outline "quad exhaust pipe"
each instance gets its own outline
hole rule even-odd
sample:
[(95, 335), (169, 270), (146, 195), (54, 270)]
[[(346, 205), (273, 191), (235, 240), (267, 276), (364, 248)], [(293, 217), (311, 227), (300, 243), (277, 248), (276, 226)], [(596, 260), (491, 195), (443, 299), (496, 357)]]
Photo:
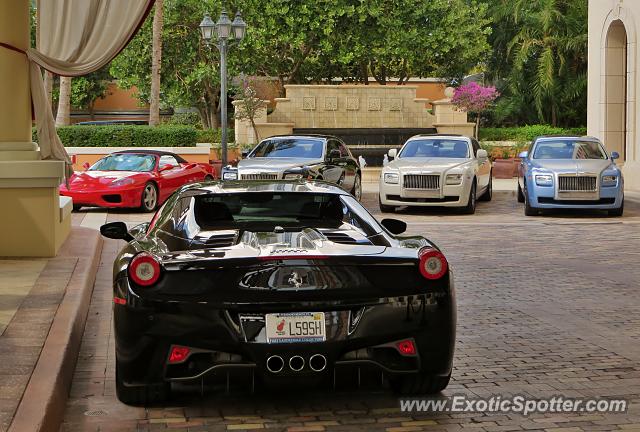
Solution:
[[(311, 370), (315, 372), (321, 372), (326, 369), (327, 363), (327, 358), (321, 354), (314, 354), (309, 358), (308, 362), (301, 355), (295, 355), (289, 358), (288, 363), (289, 369), (294, 372), (298, 372), (302, 371), (307, 363), (308, 363)], [(285, 361), (280, 355), (271, 355), (266, 362), (266, 367), (269, 372), (276, 374), (283, 371), (285, 366)]]

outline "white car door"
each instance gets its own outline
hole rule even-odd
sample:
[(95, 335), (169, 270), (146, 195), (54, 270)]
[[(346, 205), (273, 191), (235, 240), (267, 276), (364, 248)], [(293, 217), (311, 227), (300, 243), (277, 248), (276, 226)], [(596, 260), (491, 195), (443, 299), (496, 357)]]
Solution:
[(481, 148), (479, 144), (475, 139), (471, 139), (473, 150), (473, 156), (475, 163), (474, 163), (477, 181), (478, 181), (478, 192), (485, 190), (489, 184), (491, 172), (491, 164), (488, 158), (482, 163), (479, 163), (477, 156), (478, 151)]

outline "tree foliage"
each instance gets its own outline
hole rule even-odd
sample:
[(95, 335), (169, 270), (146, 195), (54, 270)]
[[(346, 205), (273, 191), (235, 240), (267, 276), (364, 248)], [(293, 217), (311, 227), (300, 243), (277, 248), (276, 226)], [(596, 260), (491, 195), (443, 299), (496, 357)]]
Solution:
[[(177, 107), (197, 107), (205, 127), (216, 127), (218, 123), (216, 114), (219, 109), (219, 54), (215, 47), (206, 47), (200, 37), (199, 24), (204, 14), (209, 13), (216, 17), (220, 10), (220, 5), (209, 0), (164, 0), (163, 59), (161, 69), (161, 93), (162, 105)], [(119, 80), (119, 86), (127, 88), (136, 87), (142, 100), (148, 103), (150, 94), (152, 43), (152, 21), (147, 20), (131, 43), (112, 63), (111, 74)], [(229, 77), (236, 71), (230, 63)]]
[(390, 77), (397, 77), (401, 83), (411, 76), (460, 77), (481, 61), (488, 51), (487, 36), (490, 32), (486, 6), (474, 0), (325, 0), (292, 2), (288, 0), (274, 0), (266, 3), (261, 0), (244, 0), (241, 4), (249, 26), (247, 41), (243, 45), (242, 67), (245, 72), (278, 77), (282, 84), (330, 81), (336, 78), (366, 82), (371, 75), (381, 84), (386, 84)]
[(495, 118), (498, 122), (521, 123), (544, 123), (569, 126), (585, 124), (586, 118), (587, 61), (587, 0), (496, 0), (491, 3), (491, 12), (494, 22), (491, 38), (493, 53), (488, 66), (491, 80), (497, 84), (504, 96), (500, 100), (495, 111)]

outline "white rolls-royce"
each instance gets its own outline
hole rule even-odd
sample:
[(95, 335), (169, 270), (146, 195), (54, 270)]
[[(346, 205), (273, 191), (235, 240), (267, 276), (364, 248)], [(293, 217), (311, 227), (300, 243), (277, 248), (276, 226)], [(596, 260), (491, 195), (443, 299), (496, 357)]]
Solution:
[(390, 161), (382, 170), (380, 179), (379, 202), (381, 212), (392, 212), (399, 206), (437, 206), (462, 208), (465, 213), (471, 214), (475, 212), (476, 200), (490, 201), (492, 196), (492, 165), (487, 153), (474, 138), (455, 135), (418, 135), (409, 139), (399, 151), (391, 149), (388, 154)]

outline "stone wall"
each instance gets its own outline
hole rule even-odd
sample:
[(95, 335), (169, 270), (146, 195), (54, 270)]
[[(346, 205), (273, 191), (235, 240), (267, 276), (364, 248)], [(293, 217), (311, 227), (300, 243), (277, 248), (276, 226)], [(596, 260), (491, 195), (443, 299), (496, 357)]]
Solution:
[(294, 123), (296, 128), (427, 128), (433, 127), (434, 116), (426, 108), (427, 99), (416, 99), (416, 86), (373, 86), (351, 85), (287, 85), (286, 90), (286, 98), (278, 98), (275, 110), (268, 118), (268, 122), (281, 123)]

